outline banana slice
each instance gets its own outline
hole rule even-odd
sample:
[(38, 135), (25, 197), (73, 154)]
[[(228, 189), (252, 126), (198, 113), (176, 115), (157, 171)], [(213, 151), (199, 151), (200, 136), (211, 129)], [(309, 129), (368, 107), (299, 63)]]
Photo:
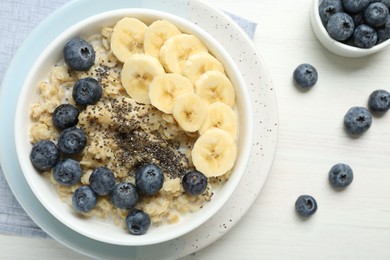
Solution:
[(206, 116), (206, 107), (204, 103), (196, 94), (192, 93), (186, 93), (177, 97), (174, 102), (173, 113), (174, 118), (182, 129), (189, 132), (195, 132), (200, 129)]
[(153, 80), (156, 76), (164, 74), (165, 72), (163, 68), (157, 59), (151, 56), (144, 54), (134, 54), (125, 60), (122, 70), (121, 75), (121, 82), (127, 93), (130, 97), (134, 98), (136, 102), (144, 104), (150, 104), (149, 93), (149, 86)]
[(229, 133), (224, 130), (217, 128), (212, 128), (208, 130), (196, 140), (191, 155), (193, 163), (196, 169), (201, 172), (207, 177), (215, 177), (220, 176), (224, 174), (232, 168), (235, 162), (237, 155), (237, 147), (233, 139)]
[(143, 46), (144, 42), (144, 35), (147, 28), (147, 25), (135, 18), (125, 17), (118, 21), (114, 27), (111, 38), (111, 48), (114, 54), (119, 61), (123, 62), (130, 56), (135, 53), (142, 53), (144, 50)]
[(194, 85), (196, 94), (209, 105), (216, 102), (222, 102), (232, 107), (234, 106), (235, 102), (235, 91), (233, 86), (230, 80), (222, 73), (218, 71), (207, 71), (196, 81)]
[(168, 73), (166, 74), (160, 75), (154, 78), (149, 87), (149, 96), (151, 104), (161, 111), (167, 114), (172, 114), (173, 111), (174, 101), (178, 96), (187, 93), (194, 93), (193, 87), (190, 81), (185, 77), (179, 74)]
[(166, 40), (175, 35), (182, 34), (177, 27), (171, 23), (165, 20), (157, 20), (150, 25), (146, 30), (144, 40), (144, 50), (146, 54), (153, 56), (157, 58), (159, 54), (161, 46), (163, 45)]
[(188, 57), (188, 58), (184, 65), (182, 73), (185, 76), (193, 83), (203, 74), (207, 71), (219, 71), (223, 73), (224, 73), (224, 68), (221, 62), (216, 59), (215, 57), (208, 53), (204, 52), (200, 52), (192, 55)]
[(235, 141), (237, 134), (237, 118), (236, 114), (231, 107), (224, 103), (220, 102), (216, 102), (207, 107), (207, 112), (206, 117), (204, 122), (198, 132), (202, 135), (208, 130), (212, 128), (218, 128), (224, 130), (230, 134)]
[(160, 60), (167, 72), (169, 72), (181, 74), (185, 63), (188, 57), (193, 54), (201, 52), (208, 52), (207, 48), (196, 36), (187, 34), (178, 34), (168, 39), (162, 46), (160, 50), (159, 56)]

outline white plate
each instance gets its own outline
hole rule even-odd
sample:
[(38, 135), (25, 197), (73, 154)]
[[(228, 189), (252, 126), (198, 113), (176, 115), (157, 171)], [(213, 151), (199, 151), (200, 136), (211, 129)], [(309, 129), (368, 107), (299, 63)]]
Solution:
[[(15, 196), (24, 209), (39, 226), (51, 236), (68, 247), (81, 253), (95, 258), (134, 259), (169, 259), (182, 257), (203, 248), (218, 239), (240, 220), (252, 204), (263, 187), (272, 165), (276, 146), (278, 126), (277, 107), (273, 86), (265, 66), (247, 35), (228, 17), (220, 11), (202, 2), (194, 0), (185, 1), (181, 0), (170, 0), (166, 1), (156, 0), (114, 0), (108, 1), (80, 0), (73, 1), (59, 9), (44, 20), (30, 35), (16, 53), (6, 72), (0, 94), (0, 116), (3, 126), (0, 130), (0, 161), (6, 178)], [(180, 238), (156, 245), (133, 247), (119, 246), (103, 243), (83, 236), (66, 227), (50, 214), (39, 202), (33, 194), (23, 175), (18, 162), (15, 149), (13, 127), (17, 99), (23, 82), (32, 64), (41, 52), (53, 39), (70, 26), (79, 21), (97, 13), (115, 9), (132, 7), (137, 8), (148, 8), (173, 13), (197, 24), (216, 38), (230, 53), (243, 75), (252, 98), (254, 130), (252, 149), (248, 164), (243, 178), (233, 196), (217, 214), (197, 229)]]

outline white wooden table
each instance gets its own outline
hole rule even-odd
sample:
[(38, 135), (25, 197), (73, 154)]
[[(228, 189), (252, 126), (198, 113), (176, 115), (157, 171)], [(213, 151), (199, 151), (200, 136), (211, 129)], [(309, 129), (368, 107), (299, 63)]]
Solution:
[[(345, 113), (352, 106), (366, 106), (369, 93), (378, 88), (390, 90), (390, 50), (362, 59), (348, 59), (335, 56), (323, 48), (316, 39), (311, 29), (309, 14), (311, 0), (288, 1), (282, 0), (206, 0), (211, 4), (256, 22), (258, 26), (254, 41), (268, 67), (276, 89), (280, 120), (279, 140), (273, 169), (265, 186), (252, 208), (234, 228), (214, 244), (185, 259), (390, 259), (390, 172), (389, 168), (390, 146), (390, 112), (382, 117), (374, 117), (371, 129), (358, 139), (352, 139), (344, 132), (342, 122)], [(55, 241), (7, 236), (1, 235), (0, 240), (0, 259), (86, 259)], [(296, 66), (304, 62), (313, 64), (319, 71), (319, 81), (313, 89), (305, 93), (297, 90), (292, 81), (292, 73)], [(337, 162), (348, 163), (354, 170), (354, 181), (345, 191), (336, 191), (328, 183), (327, 176), (329, 169)], [(301, 220), (294, 212), (295, 199), (302, 194), (312, 194), (320, 205), (317, 213), (306, 221)]]

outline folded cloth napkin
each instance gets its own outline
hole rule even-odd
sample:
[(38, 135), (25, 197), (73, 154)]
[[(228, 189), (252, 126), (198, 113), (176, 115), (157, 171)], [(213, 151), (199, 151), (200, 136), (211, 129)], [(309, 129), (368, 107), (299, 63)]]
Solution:
[[(0, 37), (1, 41), (0, 58), (0, 81), (2, 80), (7, 66), (16, 50), (22, 42), (28, 35), (32, 29), (50, 13), (71, 0), (31, 0), (27, 1), (7, 0), (0, 0)], [(35, 224), (25, 212), (14, 197), (7, 183), (0, 165), (0, 233), (5, 234), (35, 237), (49, 238), (49, 236)], [(256, 28), (256, 23), (247, 20), (232, 14), (227, 13), (248, 35), (252, 39)]]

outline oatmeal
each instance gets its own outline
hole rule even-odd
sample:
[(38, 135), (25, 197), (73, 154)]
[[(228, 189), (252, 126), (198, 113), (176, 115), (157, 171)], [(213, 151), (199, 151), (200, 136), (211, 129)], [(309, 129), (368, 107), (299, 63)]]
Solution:
[[(38, 84), (39, 100), (31, 106), (30, 113), (33, 123), (30, 132), (30, 141), (35, 144), (43, 140), (50, 140), (56, 144), (64, 131), (53, 124), (53, 111), (62, 104), (69, 104), (79, 109), (74, 127), (83, 131), (87, 139), (86, 144), (81, 153), (67, 154), (62, 153), (62, 158), (70, 158), (79, 162), (82, 172), (80, 179), (75, 185), (62, 185), (53, 175), (53, 169), (47, 170), (43, 173), (56, 188), (61, 199), (72, 206), (74, 193), (81, 186), (89, 186), (92, 174), (97, 167), (105, 167), (113, 173), (116, 183), (129, 183), (136, 186), (138, 169), (143, 166), (152, 164), (161, 169), (164, 181), (155, 193), (148, 195), (140, 193), (135, 208), (141, 212), (149, 215), (152, 225), (178, 222), (181, 215), (198, 210), (212, 199), (213, 192), (228, 179), (237, 155), (237, 119), (234, 110), (234, 88), (226, 75), (222, 64), (209, 52), (204, 44), (195, 36), (182, 33), (173, 25), (166, 21), (156, 21), (149, 26), (134, 18), (123, 18), (113, 27), (104, 27), (99, 34), (84, 38), (89, 45), (83, 49), (89, 58), (93, 56), (95, 62), (87, 69), (75, 69), (66, 60), (59, 61), (51, 70), (47, 78)], [(90, 210), (81, 213), (85, 216), (95, 216), (112, 219), (116, 224), (123, 225), (130, 209), (115, 206), (110, 195), (98, 195)], [(183, 176), (190, 171), (197, 169), (206, 181), (203, 188), (195, 195), (188, 192), (182, 185)], [(75, 96), (75, 88), (76, 84), (81, 84), (80, 95), (84, 95), (85, 89), (92, 89), (97, 86), (101, 87), (101, 92), (85, 104), (81, 104)], [(81, 82), (90, 77), (97, 83)], [(73, 61), (74, 66), (81, 65)]]

